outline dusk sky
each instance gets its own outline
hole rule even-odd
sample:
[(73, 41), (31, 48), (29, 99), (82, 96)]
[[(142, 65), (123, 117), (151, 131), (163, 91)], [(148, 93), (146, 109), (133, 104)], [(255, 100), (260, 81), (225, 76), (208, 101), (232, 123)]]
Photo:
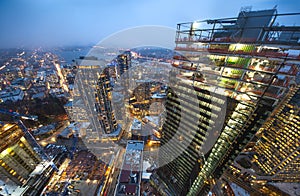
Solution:
[(59, 46), (72, 45), (82, 45), (95, 44), (107, 37), (119, 31), (126, 29), (144, 25), (156, 25), (176, 28), (176, 23), (214, 18), (225, 17), (236, 17), (241, 7), (248, 6), (252, 6), (252, 10), (270, 9), (277, 5), (278, 13), (296, 12), (300, 12), (300, 0), (209, 0), (205, 1), (197, 0), (134, 0), (66, 0), (0, 0), (0, 48), (13, 47)]

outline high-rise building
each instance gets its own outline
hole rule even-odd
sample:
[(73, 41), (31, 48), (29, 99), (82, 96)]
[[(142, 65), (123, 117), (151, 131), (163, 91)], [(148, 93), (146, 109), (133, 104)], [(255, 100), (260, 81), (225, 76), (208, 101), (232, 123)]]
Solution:
[(254, 149), (256, 153), (255, 160), (260, 169), (259, 174), (265, 176), (272, 176), (273, 180), (279, 181), (300, 182), (300, 166), (299, 162), (300, 156), (300, 136), (299, 132), (300, 124), (300, 86), (291, 91), (287, 100), (276, 109), (268, 120), (260, 130), (258, 134), (259, 138)]
[[(125, 119), (126, 114), (124, 104), (124, 102), (128, 101), (130, 92), (129, 94), (128, 90), (130, 89), (130, 84), (132, 79), (131, 74), (132, 73), (128, 70), (131, 68), (132, 64), (131, 57), (132, 59), (131, 52), (132, 51), (125, 51), (117, 56), (116, 60), (115, 58), (116, 63), (116, 67), (115, 67), (118, 85), (121, 88), (117, 89), (119, 88), (114, 89), (114, 98), (118, 97), (122, 97), (123, 101), (118, 102), (118, 100), (115, 101), (114, 104), (120, 112), (116, 113), (116, 116), (119, 121), (121, 118), (123, 123), (128, 121), (127, 116)], [(119, 92), (119, 95), (115, 94)]]
[(131, 53), (130, 51), (126, 51), (122, 53), (123, 54), (118, 55), (116, 60), (117, 62), (117, 67), (118, 75), (120, 76), (126, 72), (131, 66)]
[(29, 178), (31, 173), (42, 160), (38, 154), (34, 150), (30, 145), (26, 139), (25, 139), (23, 131), (15, 124), (5, 124), (0, 127), (0, 178), (5, 182), (7, 178), (9, 179), (18, 185), (24, 184)]
[[(97, 58), (85, 57), (78, 60), (77, 64), (79, 69), (77, 74), (76, 79), (72, 109), (73, 111), (73, 116), (74, 120), (81, 122), (89, 122), (91, 128), (86, 130), (85, 135), (87, 140), (98, 140), (120, 129), (120, 128), (117, 124), (115, 119), (111, 101), (112, 101), (110, 73), (109, 68), (105, 65), (107, 64), (105, 61), (97, 60)], [(86, 112), (79, 112), (83, 110)], [(75, 115), (74, 112), (78, 112)]]
[(165, 188), (160, 190), (165, 190), (173, 195), (204, 195), (232, 162), (263, 124), (277, 104), (282, 101), (292, 85), (297, 83), (295, 79), (298, 73), (300, 61), (299, 54), (300, 49), (299, 44), (300, 26), (277, 26), (275, 20), (285, 15), (278, 15), (276, 9), (253, 11), (246, 9), (240, 12), (237, 18), (227, 18), (177, 24), (176, 45), (175, 50), (182, 54), (174, 57), (173, 66), (177, 68), (170, 76), (170, 87), (168, 91), (166, 104), (167, 116), (163, 126), (160, 153), (160, 163), (162, 167), (157, 172), (159, 179), (153, 179), (157, 182), (161, 181)]
[(96, 101), (95, 106), (96, 106), (96, 110), (98, 113), (98, 117), (103, 130), (107, 134), (114, 132), (117, 128), (118, 126), (115, 118), (114, 113), (112, 106), (112, 92), (111, 94), (112, 88), (109, 73), (109, 68), (105, 68), (102, 73), (100, 73), (97, 84), (96, 89), (95, 97)]
[(284, 100), (275, 108), (269, 118), (259, 130), (256, 135), (239, 156), (236, 158), (234, 163), (223, 173), (222, 180), (232, 182), (246, 190), (253, 195), (260, 195), (264, 194), (269, 195), (273, 192), (279, 195), (284, 195), (280, 189), (275, 188), (276, 182), (280, 182), (280, 184), (286, 184), (283, 186), (287, 187), (293, 183), (297, 183), (300, 181), (299, 174), (299, 152), (297, 149), (300, 144), (298, 133), (299, 109), (299, 86), (291, 89)]

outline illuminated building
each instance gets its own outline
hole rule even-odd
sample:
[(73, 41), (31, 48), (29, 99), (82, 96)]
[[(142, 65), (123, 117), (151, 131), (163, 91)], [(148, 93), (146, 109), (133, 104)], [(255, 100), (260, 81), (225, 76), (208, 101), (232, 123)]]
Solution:
[(95, 107), (96, 105), (96, 110), (98, 113), (99, 120), (102, 127), (105, 133), (108, 134), (113, 132), (116, 131), (117, 127), (118, 127), (114, 114), (111, 102), (112, 98), (112, 93), (111, 95), (112, 88), (110, 80), (109, 72), (109, 68), (105, 68), (102, 73), (101, 72), (98, 79), (98, 83), (97, 83), (95, 96), (96, 100)]
[[(85, 57), (78, 60), (77, 64), (79, 69), (76, 78), (76, 87), (74, 90), (74, 98), (72, 106), (73, 114), (72, 113), (73, 119), (79, 122), (89, 122), (91, 128), (88, 128), (85, 133), (86, 139), (91, 140), (98, 140), (104, 137), (109, 137), (109, 133), (110, 134), (121, 129), (117, 124), (111, 102), (112, 98), (112, 88), (110, 78), (110, 72), (106, 65), (107, 63), (104, 61), (99, 60), (95, 57)], [(84, 110), (84, 112), (80, 111)]]
[(118, 75), (120, 76), (126, 72), (131, 66), (131, 53), (130, 51), (126, 51), (122, 53), (123, 54), (118, 55), (116, 60), (117, 62), (117, 67)]
[(74, 101), (70, 100), (64, 105), (64, 108), (69, 118), (72, 119), (73, 116), (72, 115), (73, 110), (72, 105), (73, 107), (73, 102)]
[[(183, 55), (174, 56), (173, 66), (177, 69), (170, 75), (170, 82), (171, 86), (168, 91), (166, 104), (167, 116), (162, 132), (160, 155), (160, 163), (163, 167), (159, 169), (158, 174), (166, 188), (173, 195), (205, 195), (214, 183), (233, 162), (235, 158), (260, 128), (276, 105), (285, 97), (291, 85), (296, 83), (295, 79), (299, 69), (300, 60), (299, 55), (299, 44), (300, 26), (275, 26), (275, 20), (286, 15), (278, 15), (276, 9), (258, 11), (242, 10), (237, 18), (227, 18), (177, 24), (176, 43), (176, 51)], [(218, 135), (215, 141), (209, 136)]]
[(38, 164), (41, 162), (41, 159), (37, 153), (33, 149), (25, 138), (23, 132), (17, 125), (13, 124), (6, 124), (0, 128), (0, 178), (5, 180), (7, 178), (19, 185), (26, 183), (27, 179), (29, 179), (31, 172), (33, 172)]
[(132, 77), (131, 76), (131, 72), (128, 70), (131, 68), (132, 64), (131, 60), (132, 54), (131, 56), (131, 51), (125, 51), (120, 54), (115, 58), (113, 62), (115, 66), (115, 70), (117, 82), (120, 85), (115, 85), (113, 94), (114, 100), (113, 98), (113, 103), (115, 107), (118, 111), (116, 114), (116, 118), (120, 124), (127, 124), (129, 120), (128, 114), (126, 114), (125, 110), (128, 106), (127, 104), (124, 108), (124, 102), (128, 104), (129, 95), (128, 90), (129, 90)]
[(130, 195), (134, 195), (138, 196), (141, 195), (140, 192), (140, 185), (142, 176), (143, 168), (142, 170), (143, 162), (143, 156), (144, 142), (142, 141), (129, 140), (126, 147), (126, 151), (124, 155), (124, 159), (122, 167), (119, 175), (118, 182), (117, 186), (115, 190), (115, 195), (117, 196)]
[(291, 91), (289, 96), (286, 101), (275, 110), (272, 115), (259, 132), (259, 138), (254, 149), (256, 153), (255, 160), (260, 169), (260, 174), (264, 176), (272, 176), (272, 179), (277, 181), (300, 182), (300, 153), (299, 149), (300, 143), (300, 136), (299, 132), (300, 124), (300, 89), (299, 86)]

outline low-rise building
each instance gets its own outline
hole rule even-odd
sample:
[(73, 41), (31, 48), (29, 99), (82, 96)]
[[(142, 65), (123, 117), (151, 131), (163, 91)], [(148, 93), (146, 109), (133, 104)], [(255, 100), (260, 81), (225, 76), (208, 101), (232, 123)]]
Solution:
[(140, 186), (143, 170), (143, 157), (144, 141), (139, 141), (131, 140), (127, 142), (126, 150), (123, 163), (119, 177), (117, 186), (115, 191), (115, 195), (118, 196), (131, 195), (135, 195), (139, 196), (140, 194)]
[(10, 89), (8, 90), (9, 89), (0, 91), (0, 100), (2, 100), (4, 102), (9, 101), (16, 102), (22, 100), (23, 100), (24, 96), (24, 92), (20, 89)]

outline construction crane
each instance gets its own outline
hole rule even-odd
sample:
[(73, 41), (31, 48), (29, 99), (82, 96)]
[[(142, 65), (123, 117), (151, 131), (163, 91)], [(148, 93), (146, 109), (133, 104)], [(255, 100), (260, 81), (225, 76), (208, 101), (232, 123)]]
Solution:
[(13, 117), (15, 121), (16, 117), (17, 118), (28, 120), (30, 120), (37, 121), (38, 119), (38, 117), (34, 115), (26, 115), (20, 114), (16, 112), (14, 112), (11, 110), (0, 109), (0, 113), (8, 115)]
[(11, 110), (0, 109), (0, 113), (7, 115), (12, 117), (15, 122), (17, 122), (17, 123), (23, 132), (24, 134), (26, 139), (35, 147), (42, 158), (44, 160), (46, 160), (50, 162), (53, 169), (54, 168), (57, 172), (58, 170), (58, 169), (49, 156), (45, 153), (44, 149), (40, 146), (34, 137), (30, 132), (26, 126), (24, 124), (22, 120), (28, 120), (37, 121), (38, 119), (38, 117), (34, 115), (26, 115), (15, 112)]

